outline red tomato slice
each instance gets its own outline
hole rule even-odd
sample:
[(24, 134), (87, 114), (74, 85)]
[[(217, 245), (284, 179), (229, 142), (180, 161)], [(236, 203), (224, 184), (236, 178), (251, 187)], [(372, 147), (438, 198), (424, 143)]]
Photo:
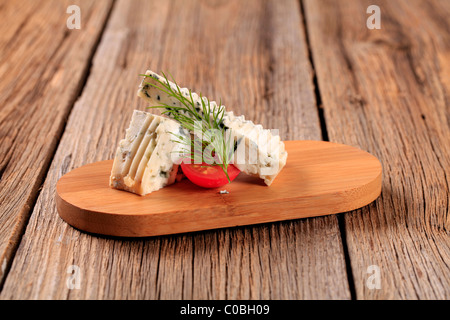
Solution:
[[(215, 188), (223, 186), (229, 183), (229, 182), (223, 170), (220, 166), (216, 165), (200, 164), (187, 164), (183, 162), (181, 164), (182, 171), (191, 182), (199, 186), (206, 188)], [(230, 164), (227, 168), (227, 172), (230, 179), (232, 181), (237, 177), (240, 172), (235, 166)]]

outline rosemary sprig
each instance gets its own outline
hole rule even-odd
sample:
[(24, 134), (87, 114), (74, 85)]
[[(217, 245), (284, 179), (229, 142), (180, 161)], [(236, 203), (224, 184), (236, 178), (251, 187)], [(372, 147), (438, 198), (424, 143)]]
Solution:
[(211, 102), (200, 94), (201, 107), (197, 106), (190, 89), (189, 96), (185, 96), (172, 76), (172, 81), (175, 85), (175, 88), (172, 87), (166, 75), (162, 72), (165, 82), (150, 75), (140, 74), (147, 78), (149, 77), (158, 83), (143, 82), (150, 86), (154, 87), (179, 101), (182, 106), (175, 106), (164, 103), (160, 105), (147, 107), (150, 108), (164, 108), (163, 114), (167, 115), (179, 122), (182, 127), (195, 134), (193, 138), (177, 134), (171, 133), (178, 139), (174, 141), (184, 146), (179, 152), (189, 157), (194, 163), (203, 162), (212, 165), (220, 165), (230, 183), (227, 169), (234, 152), (234, 145), (230, 129), (225, 129), (223, 125), (223, 118), (225, 114), (225, 108), (220, 101), (218, 107), (212, 107)]

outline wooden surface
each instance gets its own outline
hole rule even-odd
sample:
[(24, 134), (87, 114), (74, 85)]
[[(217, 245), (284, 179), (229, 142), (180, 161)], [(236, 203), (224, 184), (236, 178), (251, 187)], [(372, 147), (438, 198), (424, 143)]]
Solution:
[[(338, 142), (361, 147), (379, 157), (383, 165), (385, 178), (381, 197), (377, 204), (344, 216), (346, 238), (357, 297), (368, 299), (448, 299), (450, 287), (449, 264), (450, 260), (449, 231), (450, 107), (449, 103), (450, 77), (450, 36), (449, 29), (450, 1), (381, 1), (383, 28), (374, 31), (357, 27), (365, 23), (365, 17), (357, 14), (372, 4), (369, 0), (351, 4), (334, 1), (319, 3), (307, 0), (305, 4), (308, 32), (330, 141)], [(370, 290), (365, 284), (368, 265), (380, 266), (382, 290)]]
[[(56, 186), (56, 203), (58, 212), (61, 218), (74, 227), (91, 233), (122, 237), (144, 237), (182, 233), (295, 219), (334, 214), (358, 209), (372, 202), (381, 194), (382, 168), (378, 159), (364, 151), (353, 147), (329, 142), (301, 140), (302, 141), (285, 141), (289, 161), (269, 188), (259, 178), (241, 174), (232, 183), (220, 188), (207, 189), (196, 186), (186, 179), (175, 184), (152, 193), (144, 197), (128, 192), (111, 188), (109, 182), (113, 160), (100, 161), (83, 166), (72, 171), (61, 177)], [(226, 189), (229, 194), (219, 194), (220, 189)]]
[[(368, 1), (285, 0), (249, 1), (141, 1), (135, 0), (97, 1), (0, 1), (2, 23), (0, 59), (0, 299), (396, 299), (446, 299), (450, 298), (449, 199), (449, 98), (450, 76), (449, 1), (377, 1), (381, 11), (381, 30), (368, 30), (366, 25)], [(381, 197), (368, 207), (345, 214), (142, 239), (125, 240), (82, 233), (58, 218), (54, 196), (56, 183), (64, 173), (88, 163), (111, 158), (127, 126), (133, 109), (145, 110), (145, 103), (135, 96), (140, 74), (148, 69), (170, 72), (178, 82), (210, 97), (266, 127), (279, 129), (284, 140), (328, 140), (355, 146), (372, 153), (381, 160), (384, 178)], [(81, 7), (82, 23), (81, 30), (66, 29), (66, 7), (73, 3)], [(72, 289), (67, 285), (74, 265), (79, 268), (80, 287)], [(370, 286), (374, 268), (379, 271), (380, 287)]]
[[(111, 7), (111, 1), (103, 1), (95, 5), (90, 1), (67, 1), (52, 0), (48, 1), (0, 1), (0, 14), (2, 22), (0, 28), (0, 170), (0, 266), (0, 280), (4, 280), (4, 272), (9, 265), (28, 221), (31, 209), (34, 205), (63, 131), (66, 119), (83, 86), (83, 81), (87, 74), (90, 61)], [(66, 27), (66, 8), (71, 4), (78, 4), (84, 8), (84, 32), (70, 32)]]

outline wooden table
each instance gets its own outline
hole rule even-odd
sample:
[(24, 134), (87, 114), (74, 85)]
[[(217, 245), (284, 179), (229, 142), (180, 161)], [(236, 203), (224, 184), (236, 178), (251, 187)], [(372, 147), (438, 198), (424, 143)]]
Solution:
[[(0, 233), (0, 299), (450, 299), (449, 197), (450, 169), (450, 1), (382, 1), (210, 0), (206, 1), (71, 0), (13, 1), (1, 0), (0, 5)], [(72, 228), (59, 217), (55, 205), (55, 184), (64, 173), (88, 163), (112, 158), (117, 142), (123, 137), (133, 109), (145, 110), (146, 103), (136, 96), (140, 76), (147, 69), (170, 72), (179, 83), (212, 98), (221, 99), (227, 107), (268, 128), (278, 128), (284, 140), (327, 140), (356, 146), (377, 156), (383, 164), (383, 189), (379, 200), (356, 211), (331, 216), (142, 239), (121, 239), (88, 234)], [(81, 8), (81, 29), (67, 29), (67, 6), (74, 4)], [(365, 12), (371, 3), (380, 6), (381, 29), (369, 29), (365, 24), (371, 13)]]

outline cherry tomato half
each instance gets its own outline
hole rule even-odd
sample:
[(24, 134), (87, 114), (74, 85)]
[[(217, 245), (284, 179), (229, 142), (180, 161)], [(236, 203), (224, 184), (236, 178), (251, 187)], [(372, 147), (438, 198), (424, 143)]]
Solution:
[[(221, 166), (217, 165), (199, 164), (191, 164), (182, 162), (181, 165), (182, 171), (191, 182), (199, 186), (206, 188), (215, 188), (220, 187), (229, 183), (229, 182)], [(232, 181), (237, 177), (240, 172), (241, 171), (231, 164), (227, 166), (227, 172), (230, 179)]]

